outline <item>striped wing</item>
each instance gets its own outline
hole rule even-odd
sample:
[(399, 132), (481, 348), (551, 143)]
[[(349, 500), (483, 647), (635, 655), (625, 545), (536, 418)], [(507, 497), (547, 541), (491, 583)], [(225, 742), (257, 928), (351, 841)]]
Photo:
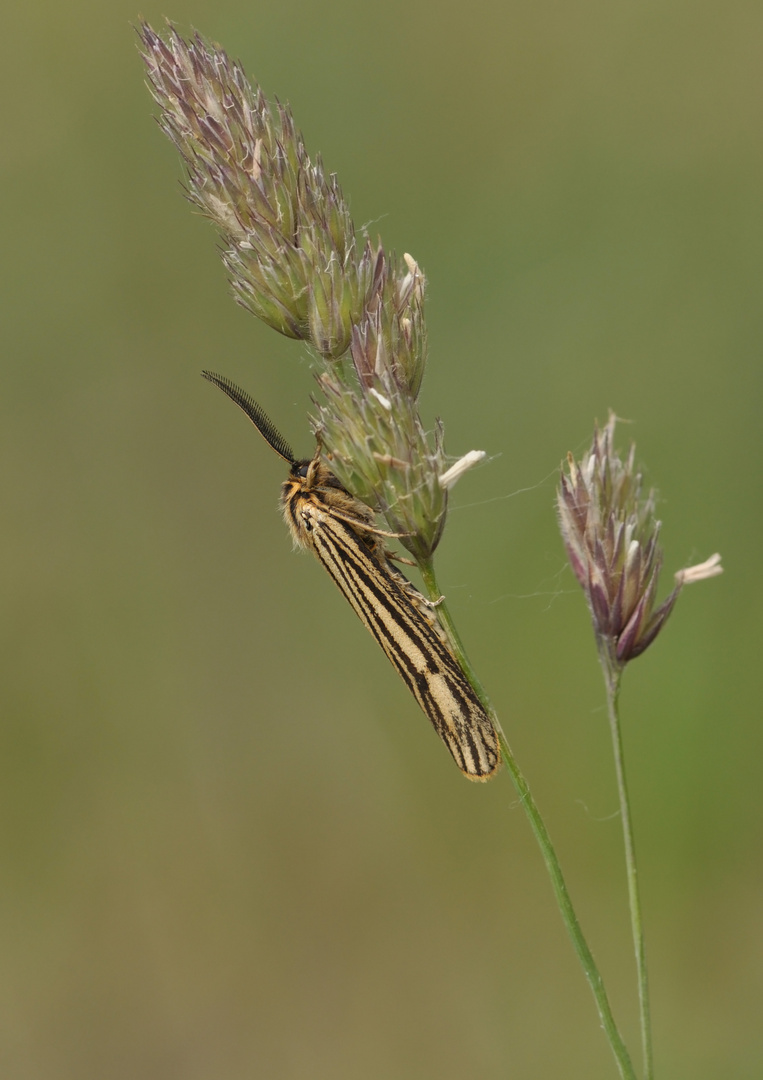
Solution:
[(319, 511), (307, 496), (301, 508), (305, 520), (311, 519), (310, 546), (364, 624), (373, 635), (430, 720), (460, 769), (469, 779), (485, 781), (495, 774), (499, 761), (499, 747), (495, 729), (454, 657), (433, 627), (397, 583), (386, 565), (373, 556), (368, 545), (350, 525)]

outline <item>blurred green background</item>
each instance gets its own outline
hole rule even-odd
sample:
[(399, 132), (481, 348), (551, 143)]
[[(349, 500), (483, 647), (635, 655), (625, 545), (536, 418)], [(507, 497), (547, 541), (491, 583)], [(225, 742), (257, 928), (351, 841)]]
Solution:
[(230, 300), (212, 229), (183, 202), (178, 157), (155, 125), (130, 22), (167, 16), (220, 42), (268, 92), (290, 102), (309, 147), (337, 172), (358, 224), (418, 260), (429, 277), (430, 365), (421, 400), (425, 421), (443, 416), (451, 455), (481, 446), (493, 459), (458, 486), (438, 569), (459, 627), (545, 814), (625, 1036), (638, 1057), (635, 994), (616, 797), (600, 675), (583, 598), (566, 569), (553, 511), (555, 473), (566, 450), (585, 450), (595, 418), (618, 411), (623, 448), (633, 436), (649, 482), (659, 488), (667, 573), (721, 550), (726, 576), (686, 591), (658, 644), (627, 672), (622, 700), (650, 959), (658, 1075), (673, 1080), (749, 1080), (763, 1076), (763, 947), (760, 682), (761, 376), (763, 258), (760, 3), (679, 2), (309, 4), (304, 0), (176, 0), (174, 6), (74, 0), (12, 5), (3, 34), (2, 342), (0, 792), (0, 1075), (17, 1080), (296, 1080), (604, 1079), (616, 1075), (590, 996), (556, 911), (544, 869), (506, 775), (484, 789), (465, 783), (376, 646), (313, 560), (293, 555), (276, 507), (283, 466), (198, 371), (211, 366), (243, 384), (259, 399), (300, 454), (312, 452), (306, 415), (313, 386), (305, 350), (258, 324)]

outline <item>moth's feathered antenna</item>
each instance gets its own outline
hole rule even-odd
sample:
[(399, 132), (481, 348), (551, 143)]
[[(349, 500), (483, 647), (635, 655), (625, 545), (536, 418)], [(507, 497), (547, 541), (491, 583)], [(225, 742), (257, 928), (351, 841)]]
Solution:
[(271, 447), (277, 454), (291, 465), (295, 463), (295, 456), (290, 446), (275, 427), (259, 404), (245, 391), (226, 378), (215, 373), (206, 370), (201, 373), (204, 378), (218, 386), (248, 417)]

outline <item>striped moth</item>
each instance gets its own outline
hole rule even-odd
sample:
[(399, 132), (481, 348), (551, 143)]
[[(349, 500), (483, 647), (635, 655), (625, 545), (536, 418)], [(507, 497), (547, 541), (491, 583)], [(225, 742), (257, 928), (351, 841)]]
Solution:
[(434, 727), (464, 775), (470, 780), (485, 781), (493, 776), (500, 762), (496, 730), (455, 658), (434, 611), (433, 606), (392, 564), (382, 538), (391, 535), (376, 528), (373, 510), (348, 492), (321, 459), (320, 445), (312, 459), (299, 460), (258, 404), (244, 391), (223, 377), (205, 370), (203, 374), (241, 408), (275, 452), (291, 466), (289, 476), (282, 486), (281, 500), (284, 517), (296, 545), (312, 551), (391, 662)]

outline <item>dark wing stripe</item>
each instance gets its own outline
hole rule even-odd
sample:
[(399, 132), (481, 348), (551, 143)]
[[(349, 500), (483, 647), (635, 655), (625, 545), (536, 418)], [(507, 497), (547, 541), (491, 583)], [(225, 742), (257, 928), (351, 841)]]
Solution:
[(469, 776), (484, 777), (493, 773), (499, 759), (495, 730), (454, 658), (420, 611), (415, 607), (389, 572), (372, 557), (363, 539), (344, 522), (328, 516), (314, 526), (311, 536), (314, 552), (362, 621), (374, 636), (447, 746), (459, 767)]
[[(493, 771), (497, 761), (497, 746), (493, 726), (453, 658), (418, 610), (407, 602), (405, 594), (400, 595), (397, 583), (377, 576), (373, 579), (388, 588), (384, 595), (379, 588), (373, 590), (378, 601), (366, 609), (369, 627), (411, 690), (462, 768), (473, 775), (484, 775)], [(379, 618), (377, 612), (384, 614), (390, 605), (384, 603), (385, 594), (403, 620), (405, 632), (413, 632), (423, 653), (419, 666), (412, 664), (410, 656)], [(444, 684), (446, 695), (433, 693), (432, 678)], [(427, 662), (432, 653), (436, 654), (440, 667)], [(345, 567), (355, 565), (345, 560), (339, 563)], [(480, 733), (479, 741), (474, 738), (475, 729)], [(385, 647), (385, 639), (390, 642), (392, 649)], [(351, 543), (352, 538), (344, 533), (345, 539)], [(336, 523), (331, 521), (332, 534)], [(443, 696), (447, 706), (443, 711)]]
[[(319, 541), (316, 537), (315, 551), (324, 566), (363, 622), (376, 638), (383, 650), (399, 672), (423, 709), (427, 708), (416, 676), (417, 672), (410, 659), (387, 625), (376, 616), (377, 608), (387, 600), (379, 591), (372, 588), (365, 574), (353, 574), (346, 551), (339, 556), (325, 536), (321, 536)], [(397, 626), (400, 612), (396, 612)], [(352, 564), (353, 571), (358, 568)], [(357, 557), (353, 552), (353, 560)]]
[[(388, 585), (375, 564), (364, 565), (364, 553), (355, 545), (342, 544), (340, 540), (337, 552), (331, 552), (331, 568), (326, 557), (322, 561), (355, 609), (395, 664), (404, 669), (406, 680), (418, 698), (422, 672), (426, 664), (426, 657), (431, 651), (431, 641), (428, 633), (421, 634), (422, 625), (429, 632), (427, 624), (411, 620), (411, 607), (402, 605), (396, 591), (381, 588), (379, 584)], [(330, 552), (334, 540), (340, 539), (332, 534), (337, 524), (332, 522), (331, 539), (321, 534), (316, 548), (325, 542)], [(413, 663), (411, 645), (420, 653), (422, 662), (418, 665)], [(392, 617), (387, 620), (381, 617), (382, 612)], [(400, 635), (404, 635), (404, 642), (400, 641)]]
[(333, 557), (340, 566), (347, 565), (349, 572), (356, 574), (364, 589), (371, 593), (375, 602), (370, 604), (370, 615), (374, 614), (377, 605), (394, 609), (398, 626), (404, 628), (407, 635), (417, 646), (425, 656), (437, 652), (440, 665), (446, 665), (458, 678), (463, 676), (455, 661), (431, 626), (383, 566), (371, 557), (351, 529), (336, 521), (331, 521), (330, 529), (324, 524), (319, 532), (329, 535), (338, 550)]

